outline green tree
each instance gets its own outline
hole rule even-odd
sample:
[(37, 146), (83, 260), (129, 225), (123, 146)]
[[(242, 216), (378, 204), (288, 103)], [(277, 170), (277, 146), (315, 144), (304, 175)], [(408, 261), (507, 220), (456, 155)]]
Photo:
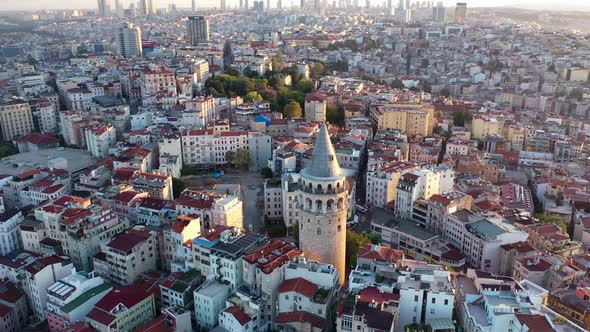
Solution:
[(398, 79), (396, 79), (392, 81), (390, 85), (392, 89), (403, 89), (405, 87), (402, 81)]
[(382, 242), (382, 238), (381, 234), (377, 233), (371, 233), (367, 231), (365, 231), (361, 234), (364, 236), (368, 238), (372, 244), (381, 244)]
[(231, 151), (227, 151), (225, 156), (228, 164), (233, 165), (236, 163), (236, 152), (229, 150)]
[(255, 91), (251, 91), (245, 95), (244, 100), (247, 102), (259, 102), (263, 100), (262, 96), (257, 92)]
[(241, 76), (241, 74), (239, 70), (235, 68), (231, 67), (233, 68), (229, 68), (224, 72), (228, 75), (232, 76), (237, 77)]
[(314, 86), (312, 81), (308, 80), (299, 80), (295, 85), (295, 89), (296, 89), (304, 93), (307, 93), (312, 91)]
[(265, 178), (272, 178), (274, 175), (272, 169), (268, 167), (265, 167), (261, 169), (261, 175)]
[(301, 117), (303, 112), (301, 107), (299, 103), (295, 101), (291, 101), (290, 103), (285, 106), (283, 111), (283, 115), (288, 118), (296, 118)]
[(441, 95), (448, 98), (450, 95), (450, 90), (446, 87), (442, 89), (441, 88), (440, 95)]
[(556, 225), (560, 227), (563, 234), (567, 232), (567, 225), (563, 219), (559, 217), (555, 216), (538, 216), (539, 222), (540, 223), (544, 224), (551, 223)]
[(241, 169), (245, 170), (249, 168), (251, 164), (251, 160), (249, 151), (246, 149), (238, 149), (236, 155), (235, 162), (237, 167)]
[(0, 159), (8, 156), (16, 154), (17, 151), (16, 150), (12, 144), (6, 143), (0, 145)]
[(248, 68), (249, 67), (245, 68), (243, 72), (243, 76), (250, 78), (258, 78), (259, 76), (257, 71), (251, 70), (252, 69)]
[(583, 97), (583, 92), (579, 89), (576, 88), (571, 91), (569, 95), (570, 97), (579, 100), (577, 101), (581, 101)]
[(371, 240), (365, 236), (352, 231), (347, 231), (346, 236), (346, 266), (356, 266), (357, 257), (359, 248), (365, 244), (371, 243)]
[(299, 246), (299, 224), (297, 221), (293, 226), (293, 236), (296, 246)]
[(178, 198), (182, 192), (183, 191), (186, 189), (186, 185), (185, 184), (181, 179), (173, 177), (172, 179), (173, 195), (174, 198)]
[(344, 121), (344, 110), (336, 105), (332, 104), (331, 104), (327, 106), (326, 113), (326, 117), (327, 121), (333, 124), (342, 125)]
[(472, 120), (472, 116), (470, 113), (459, 111), (461, 112), (454, 112), (453, 117), (453, 125), (456, 126), (461, 126), (459, 127), (465, 126), (465, 123)]
[(321, 77), (324, 73), (325, 71), (325, 67), (322, 63), (318, 62), (315, 62), (311, 68), (311, 75), (313, 78), (317, 78)]

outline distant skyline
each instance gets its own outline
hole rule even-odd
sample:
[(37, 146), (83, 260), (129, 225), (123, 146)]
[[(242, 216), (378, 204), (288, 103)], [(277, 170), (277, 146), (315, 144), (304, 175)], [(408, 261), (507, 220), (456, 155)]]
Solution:
[[(553, 0), (473, 0), (467, 1), (468, 7), (515, 7), (531, 9), (562, 9), (566, 10), (577, 9), (590, 9), (590, 3), (586, 0), (572, 0), (565, 2), (560, 2)], [(97, 0), (23, 0), (14, 2), (7, 0), (0, 0), (0, 11), (30, 10), (51, 9), (97, 9)], [(170, 3), (174, 3), (180, 8), (190, 8), (191, 4), (191, 0), (156, 0), (158, 8), (166, 8)], [(209, 8), (219, 6), (220, 1), (216, 0), (197, 0), (197, 2)], [(229, 6), (236, 7), (239, 0), (226, 0)], [(445, 6), (454, 6), (457, 1), (444, 0)], [(138, 3), (137, 1), (125, 0), (121, 0), (124, 4), (125, 9), (132, 2)], [(283, 5), (289, 6), (291, 2), (290, 0), (283, 0)], [(293, 0), (293, 4), (299, 4), (299, 0)], [(278, 0), (271, 0), (275, 5)]]

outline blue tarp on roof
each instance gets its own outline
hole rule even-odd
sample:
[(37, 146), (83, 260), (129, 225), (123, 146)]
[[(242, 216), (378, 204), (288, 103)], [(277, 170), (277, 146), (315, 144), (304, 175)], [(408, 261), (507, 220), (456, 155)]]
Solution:
[(254, 122), (265, 122), (267, 126), (271, 125), (271, 119), (269, 117), (262, 115), (258, 115), (254, 120)]

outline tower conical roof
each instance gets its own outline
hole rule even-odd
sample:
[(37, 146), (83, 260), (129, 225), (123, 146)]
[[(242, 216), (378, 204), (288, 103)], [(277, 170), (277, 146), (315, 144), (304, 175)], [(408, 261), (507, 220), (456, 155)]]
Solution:
[(326, 125), (323, 122), (320, 126), (320, 131), (315, 144), (311, 162), (304, 170), (303, 175), (307, 175), (319, 178), (329, 178), (341, 176), (342, 172), (336, 158), (336, 154), (329, 135)]

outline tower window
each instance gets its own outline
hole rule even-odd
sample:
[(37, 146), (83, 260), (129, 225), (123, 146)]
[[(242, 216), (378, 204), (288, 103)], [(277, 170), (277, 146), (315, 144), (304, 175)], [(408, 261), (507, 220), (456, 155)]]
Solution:
[(341, 230), (341, 225), (338, 225), (337, 227), (337, 231), (340, 232)]
[(317, 234), (320, 235), (321, 235), (321, 228), (318, 227), (317, 230)]

